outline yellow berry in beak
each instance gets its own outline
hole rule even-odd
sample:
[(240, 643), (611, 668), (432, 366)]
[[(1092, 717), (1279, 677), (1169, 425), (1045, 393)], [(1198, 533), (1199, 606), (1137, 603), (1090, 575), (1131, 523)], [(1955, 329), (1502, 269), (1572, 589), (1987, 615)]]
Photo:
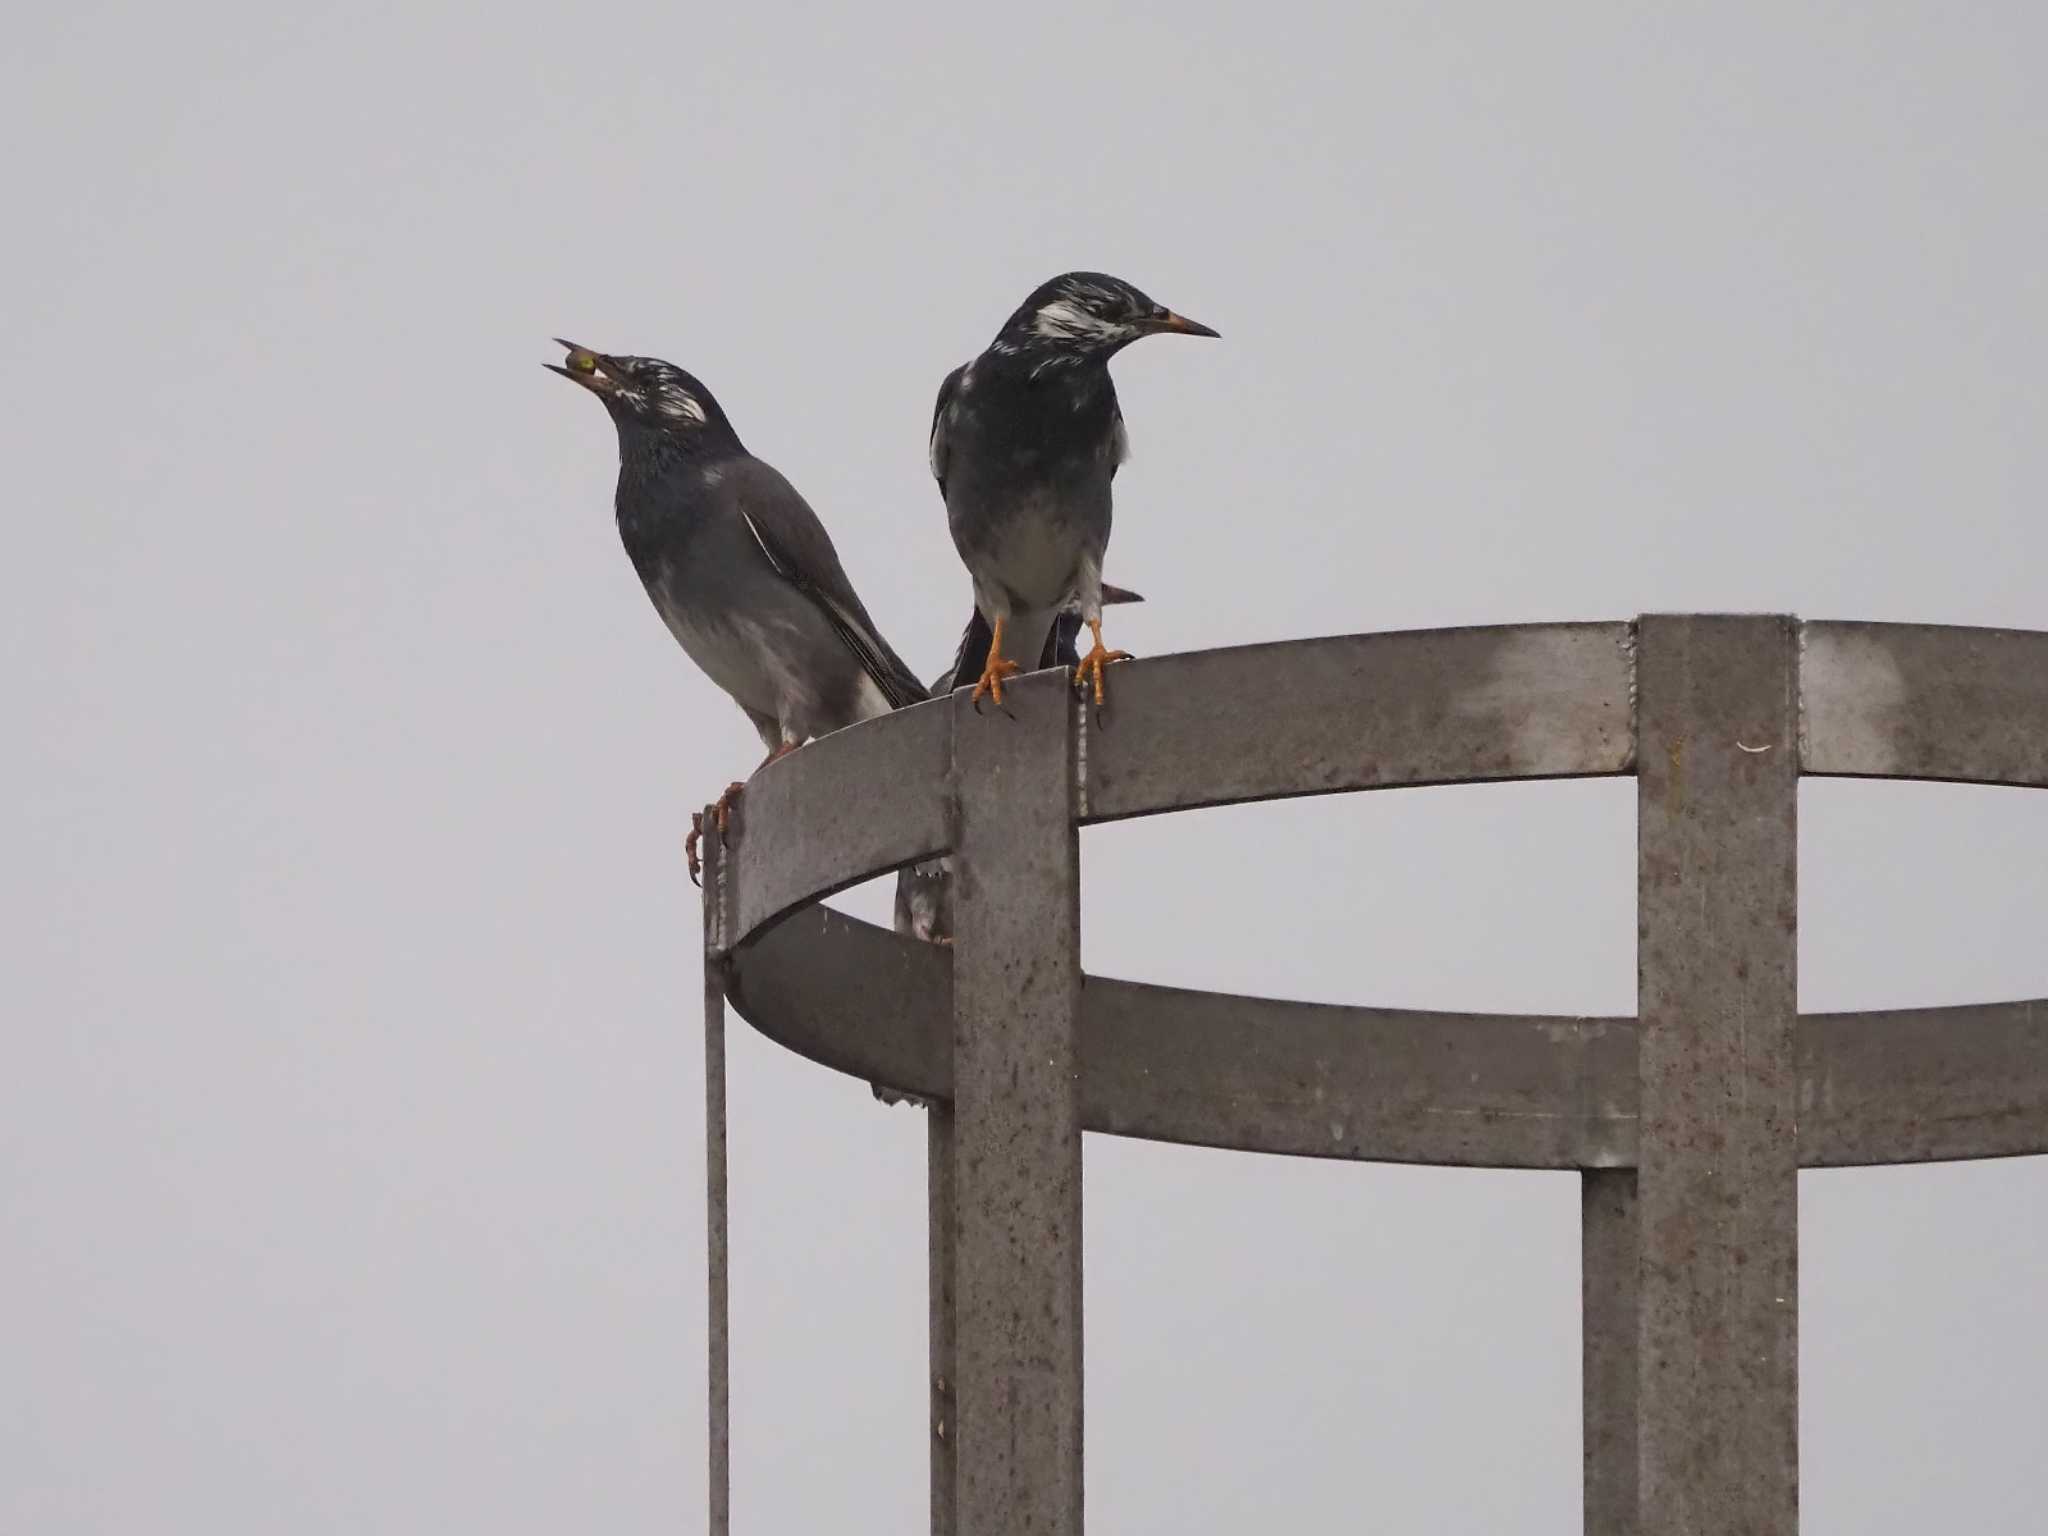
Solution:
[(568, 368), (576, 372), (586, 374), (594, 374), (597, 367), (596, 357), (592, 353), (580, 350), (570, 352), (567, 361)]

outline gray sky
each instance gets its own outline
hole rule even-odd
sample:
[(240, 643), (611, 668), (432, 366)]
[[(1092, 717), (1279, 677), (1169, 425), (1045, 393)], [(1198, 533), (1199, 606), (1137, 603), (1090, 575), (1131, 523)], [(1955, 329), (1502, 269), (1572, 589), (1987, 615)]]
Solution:
[[(2044, 13), (2016, 5), (1156, 7), (1150, 16), (1052, 4), (928, 14), (884, 3), (828, 13), (766, 7), (46, 6), (14, 19), (0, 71), (12, 363), (0, 376), (11, 492), (0, 879), (8, 1065), (0, 1084), (0, 1529), (23, 1532), (690, 1531), (702, 1519), (703, 1301), (696, 902), (679, 863), (686, 813), (759, 755), (750, 729), (665, 636), (615, 540), (612, 433), (594, 403), (540, 370), (552, 334), (683, 363), (817, 506), (890, 639), (928, 674), (948, 656), (968, 599), (923, 460), (932, 391), (1037, 280), (1073, 265), (1110, 269), (1225, 333), (1222, 343), (1146, 343), (1116, 365), (1133, 439), (1108, 573), (1150, 595), (1108, 638), (1148, 654), (1304, 634), (1702, 608), (2048, 628)], [(1088, 1505), (1097, 1531), (1577, 1530), (1577, 1186), (1571, 1177), (1321, 1165), (1091, 1139), (1088, 1150)], [(1086, 962), (1118, 975), (1326, 999), (1486, 1009), (1632, 1011), (1632, 788), (1614, 782), (1413, 792), (1258, 807), (1100, 829), (1086, 837)], [(2039, 1161), (1813, 1175), (1802, 1184), (1803, 1480), (1809, 1534), (2038, 1531), (2048, 1429), (2048, 1170)], [(924, 1514), (923, 1124), (735, 1027), (735, 1504), (746, 1531), (918, 1529)], [(1822, 782), (1802, 794), (1803, 1004), (1833, 1009), (2048, 995), (2048, 794)]]

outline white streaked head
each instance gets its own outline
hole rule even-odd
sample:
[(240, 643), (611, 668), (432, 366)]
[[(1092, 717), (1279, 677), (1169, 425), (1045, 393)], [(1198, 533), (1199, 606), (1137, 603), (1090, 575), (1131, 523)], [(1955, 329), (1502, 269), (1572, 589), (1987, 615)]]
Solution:
[(629, 355), (609, 355), (563, 342), (569, 353), (564, 366), (550, 365), (553, 370), (599, 395), (623, 430), (629, 425), (680, 440), (700, 440), (706, 444), (738, 446), (730, 424), (705, 386), (687, 371), (658, 358)]
[(1105, 358), (1141, 336), (1168, 332), (1214, 336), (1213, 330), (1173, 313), (1130, 284), (1102, 273), (1072, 272), (1050, 280), (1031, 294), (1006, 322), (990, 350), (1000, 355), (1032, 354), (1037, 358)]
[(679, 369), (657, 359), (641, 358), (621, 358), (627, 365), (631, 380), (619, 392), (644, 413), (681, 426), (700, 425), (707, 421), (706, 411), (692, 380)]
[(1084, 345), (1105, 343), (1123, 337), (1133, 329), (1129, 324), (1114, 317), (1104, 307), (1090, 308), (1074, 297), (1062, 296), (1040, 306), (1033, 317), (1032, 332), (1042, 339), (1079, 342)]

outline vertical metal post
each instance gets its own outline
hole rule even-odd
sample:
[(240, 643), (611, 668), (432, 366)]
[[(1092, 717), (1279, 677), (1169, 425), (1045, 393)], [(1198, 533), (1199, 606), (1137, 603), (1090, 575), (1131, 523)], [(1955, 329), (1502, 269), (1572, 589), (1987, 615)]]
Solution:
[(930, 1413), (930, 1527), (932, 1536), (956, 1536), (954, 1442), (957, 1431), (953, 1401), (955, 1375), (953, 1234), (955, 1205), (953, 1195), (954, 1119), (949, 1103), (936, 1102), (928, 1106), (928, 1221), (931, 1406)]
[(724, 863), (719, 839), (715, 835), (704, 840), (702, 877), (704, 929), (703, 974), (705, 1056), (708, 1355), (708, 1530), (711, 1536), (730, 1536), (730, 1471), (727, 1134), (724, 996), (725, 960), (722, 926), (725, 894)]
[(1639, 1491), (1641, 1536), (1789, 1536), (1796, 1531), (1796, 904), (1797, 666), (1795, 622), (1787, 618), (1647, 616), (1640, 622), (1638, 662), (1639, 919)]
[(1582, 1365), (1584, 1530), (1587, 1536), (1636, 1536), (1638, 1499), (1637, 1384), (1637, 1291), (1636, 1172), (1631, 1169), (1602, 1169), (1582, 1173)]
[(953, 1191), (955, 1520), (966, 1536), (1029, 1532), (1034, 1536), (1079, 1536), (1082, 1528), (1081, 1146), (1076, 1038), (1080, 985), (1078, 945), (1078, 848), (1073, 816), (1075, 722), (1071, 691), (1063, 674), (1041, 674), (1006, 691), (1008, 712), (973, 713), (964, 692), (953, 697), (953, 786), (957, 804), (954, 889)]

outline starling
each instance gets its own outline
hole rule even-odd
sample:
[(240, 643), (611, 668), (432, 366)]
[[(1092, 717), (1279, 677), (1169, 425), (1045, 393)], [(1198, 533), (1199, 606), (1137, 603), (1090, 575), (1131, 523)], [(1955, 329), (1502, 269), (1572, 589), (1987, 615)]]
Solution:
[[(950, 860), (944, 856), (901, 868), (898, 873), (892, 925), (896, 933), (942, 944), (951, 944)], [(942, 698), (978, 677), (985, 667), (993, 632), (978, 608), (971, 612), (952, 666), (932, 683), (932, 698)], [(1078, 664), (1078, 635), (1083, 624), (1077, 610), (1067, 609), (1058, 614), (1039, 659), (1039, 669)], [(1144, 602), (1142, 595), (1104, 582), (1101, 597), (1104, 605)]]
[[(817, 736), (926, 698), (924, 687), (883, 638), (846, 576), (829, 536), (810, 506), (778, 471), (747, 452), (719, 404), (694, 376), (658, 358), (606, 355), (564, 341), (567, 366), (545, 365), (600, 397), (618, 430), (620, 466), (615, 502), (621, 540), (659, 614), (691, 660), (738, 703), (768, 748), (763, 765)], [(718, 801), (719, 821), (741, 786), (734, 783)], [(689, 851), (693, 876), (699, 826), (693, 823)]]
[(1107, 363), (1119, 350), (1140, 337), (1167, 332), (1212, 337), (1218, 333), (1166, 309), (1129, 284), (1104, 274), (1076, 272), (1052, 279), (1027, 297), (980, 356), (947, 376), (937, 397), (930, 444), (931, 467), (943, 493), (954, 542), (973, 580), (977, 608), (993, 629), (989, 651), (974, 691), (1000, 703), (1003, 681), (1021, 669), (1004, 652), (1038, 655), (1058, 613), (1073, 606), (1091, 633), (1091, 650), (1075, 662), (1074, 681), (1103, 703), (1103, 667), (1125, 655), (1105, 648), (1101, 638), (1101, 567), (1111, 527), (1111, 482), (1127, 451), (1127, 438)]

